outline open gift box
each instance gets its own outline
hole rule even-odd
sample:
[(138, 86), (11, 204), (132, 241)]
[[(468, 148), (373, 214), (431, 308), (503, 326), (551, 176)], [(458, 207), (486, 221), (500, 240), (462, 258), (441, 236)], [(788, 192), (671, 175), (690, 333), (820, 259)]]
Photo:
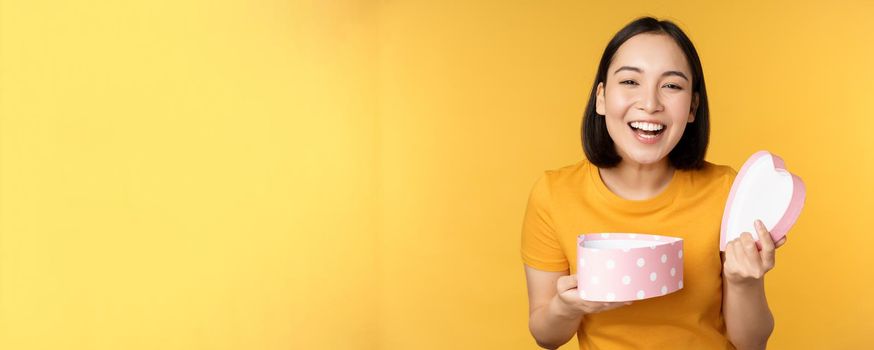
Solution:
[[(617, 302), (639, 300), (670, 294), (683, 288), (683, 239), (675, 237), (638, 233), (595, 233), (579, 235), (577, 241), (577, 264), (578, 290), (581, 298), (590, 301)], [(726, 243), (749, 231), (757, 241), (758, 237), (753, 220), (762, 220), (775, 242), (785, 236), (797, 219), (804, 204), (806, 189), (800, 178), (789, 172), (781, 158), (766, 151), (760, 151), (752, 155), (742, 167), (733, 183), (724, 210), (720, 233), (720, 250), (724, 252)]]
[(582, 299), (592, 301), (623, 301), (638, 300), (668, 294), (683, 288), (683, 239), (667, 236), (633, 233), (602, 233), (578, 235), (578, 266), (577, 273), (579, 294)]

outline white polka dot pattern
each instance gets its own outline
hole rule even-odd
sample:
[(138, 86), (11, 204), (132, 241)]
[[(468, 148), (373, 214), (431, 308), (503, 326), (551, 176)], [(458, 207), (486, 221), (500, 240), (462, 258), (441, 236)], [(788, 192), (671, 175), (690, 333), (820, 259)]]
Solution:
[(578, 235), (577, 260), (577, 271), (579, 295), (583, 299), (593, 301), (630, 301), (663, 296), (683, 289), (683, 240), (677, 237), (661, 236), (639, 233), (604, 233)]

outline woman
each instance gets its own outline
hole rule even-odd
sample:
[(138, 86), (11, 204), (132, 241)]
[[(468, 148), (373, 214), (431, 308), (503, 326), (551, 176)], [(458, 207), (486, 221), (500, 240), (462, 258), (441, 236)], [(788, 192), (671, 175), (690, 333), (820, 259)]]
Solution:
[[(529, 301), (529, 329), (540, 347), (557, 349), (576, 333), (582, 349), (764, 349), (775, 324), (765, 297), (764, 274), (774, 267), (774, 250), (786, 241), (773, 242), (764, 227), (757, 225), (761, 248), (748, 232), (729, 244), (724, 254), (719, 251), (719, 235), (722, 213), (736, 171), (727, 166), (713, 164), (704, 160), (709, 138), (709, 115), (703, 72), (697, 52), (688, 37), (674, 23), (647, 17), (634, 20), (615, 35), (603, 53), (584, 116), (582, 138), (586, 160), (544, 173), (531, 190), (523, 225), (521, 251), (526, 273)], [(591, 302), (580, 299), (576, 286), (576, 257), (576, 236), (595, 232), (635, 232), (667, 235), (684, 238), (684, 288), (673, 294), (631, 302)]]

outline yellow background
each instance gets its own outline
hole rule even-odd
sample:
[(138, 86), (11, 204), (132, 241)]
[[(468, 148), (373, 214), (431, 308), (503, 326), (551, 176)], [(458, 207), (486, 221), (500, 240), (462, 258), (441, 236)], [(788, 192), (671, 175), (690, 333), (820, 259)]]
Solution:
[(676, 21), (694, 40), (703, 61), (709, 93), (713, 129), (708, 160), (738, 168), (751, 153), (764, 148), (782, 156), (808, 186), (806, 206), (766, 284), (777, 323), (771, 349), (855, 349), (870, 344), (874, 303), (871, 299), (873, 253), (874, 93), (872, 2), (751, 2), (719, 5), (700, 1), (548, 2), (492, 1), (0, 1), (0, 349), (534, 349), (527, 327), (527, 301), (519, 249), (520, 224), (528, 192), (541, 171), (567, 165), (583, 157), (578, 136), (582, 112), (603, 48), (614, 33), (637, 16), (652, 15)]

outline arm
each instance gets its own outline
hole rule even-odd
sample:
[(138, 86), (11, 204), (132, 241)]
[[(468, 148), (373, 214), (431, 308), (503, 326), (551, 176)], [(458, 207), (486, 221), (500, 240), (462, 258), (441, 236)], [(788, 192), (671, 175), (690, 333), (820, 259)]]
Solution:
[(582, 314), (563, 309), (557, 291), (556, 287), (560, 277), (568, 275), (568, 271), (562, 272), (550, 272), (537, 270), (526, 265), (525, 269), (528, 289), (529, 305), (529, 329), (538, 346), (548, 349), (555, 349), (568, 342), (576, 333), (582, 319)]
[(632, 304), (630, 302), (604, 302), (586, 301), (581, 298), (577, 286), (577, 275), (568, 275), (568, 271), (558, 272), (552, 272), (537, 270), (526, 265), (525, 269), (528, 289), (529, 305), (529, 329), (539, 347), (550, 349), (555, 349), (566, 343), (576, 334), (584, 315), (597, 313)]
[(723, 266), (723, 311), (729, 340), (738, 350), (755, 349), (765, 349), (769, 338), (774, 328), (774, 319), (767, 302), (764, 284), (764, 275), (775, 266), (775, 249), (783, 244), (785, 240), (774, 243), (769, 232), (757, 220), (756, 227), (762, 251), (758, 250), (757, 243), (749, 233), (743, 233), (741, 237), (730, 242), (726, 247), (726, 251), (722, 254)]
[[(596, 302), (583, 300), (578, 293), (576, 275), (568, 275), (569, 269), (568, 260), (561, 248), (552, 219), (550, 194), (547, 176), (543, 176), (537, 182), (531, 192), (523, 223), (521, 249), (527, 283), (529, 307), (529, 329), (539, 347), (554, 349), (566, 343), (575, 335), (581, 324), (584, 315), (600, 312), (631, 304), (630, 302)], [(528, 261), (533, 261), (537, 265), (550, 267), (553, 271), (539, 270), (528, 265)]]
[(759, 280), (745, 285), (737, 285), (724, 279), (723, 311), (729, 339), (738, 350), (751, 349), (765, 349), (768, 339), (774, 328), (774, 319), (767, 302), (765, 294), (764, 279)]

